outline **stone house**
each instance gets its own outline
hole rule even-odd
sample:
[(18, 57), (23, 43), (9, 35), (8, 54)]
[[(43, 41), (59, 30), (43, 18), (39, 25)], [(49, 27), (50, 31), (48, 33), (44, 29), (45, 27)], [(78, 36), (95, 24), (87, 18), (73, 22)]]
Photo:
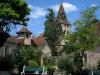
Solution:
[(86, 68), (90, 68), (97, 67), (99, 62), (100, 62), (100, 46), (98, 44), (96, 47), (96, 50), (91, 51), (87, 51), (86, 50), (85, 55), (84, 59), (85, 57), (84, 62), (84, 67)]
[(34, 47), (40, 47), (41, 51), (43, 54), (43, 55), (47, 56), (51, 56), (51, 49), (47, 43), (44, 36), (40, 35), (42, 36), (36, 37), (32, 37), (31, 34), (32, 36), (32, 32), (29, 31), (26, 27), (27, 26), (23, 26), (23, 28), (19, 31), (17, 32), (17, 36), (12, 36), (8, 38), (4, 44), (0, 49), (0, 56), (6, 56), (10, 54), (14, 55), (12, 54), (14, 54), (14, 50), (15, 50), (19, 47), (17, 46), (24, 45), (32, 45)]

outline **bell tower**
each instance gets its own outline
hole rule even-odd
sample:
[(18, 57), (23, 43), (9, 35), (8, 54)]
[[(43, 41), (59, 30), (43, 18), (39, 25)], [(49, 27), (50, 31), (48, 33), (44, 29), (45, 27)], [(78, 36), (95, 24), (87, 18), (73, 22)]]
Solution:
[(65, 35), (67, 36), (70, 32), (71, 34), (71, 25), (68, 20), (66, 16), (65, 10), (64, 9), (62, 1), (60, 5), (60, 6), (56, 19), (59, 25), (61, 25), (62, 31), (64, 34)]
[[(64, 11), (63, 3), (61, 2), (58, 13), (56, 19), (57, 24), (61, 27), (61, 29), (62, 35), (59, 37), (61, 38), (63, 34), (65, 36), (66, 36), (71, 33), (71, 25), (68, 20), (66, 16), (65, 9)], [(64, 43), (68, 40), (59, 39), (61, 40), (58, 40), (58, 43), (60, 44), (56, 45), (56, 46), (58, 54), (62, 54), (61, 51), (62, 50), (64, 45), (66, 44)]]

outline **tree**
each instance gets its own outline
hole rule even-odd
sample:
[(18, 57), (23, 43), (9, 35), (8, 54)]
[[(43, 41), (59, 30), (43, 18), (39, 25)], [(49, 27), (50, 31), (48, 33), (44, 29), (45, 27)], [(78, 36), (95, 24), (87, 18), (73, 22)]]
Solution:
[[(79, 56), (80, 56), (82, 60), (84, 56), (84, 52), (88, 50), (94, 50), (95, 48), (95, 46), (99, 40), (99, 36), (97, 36), (97, 29), (96, 24), (99, 20), (96, 19), (96, 17), (95, 13), (98, 8), (99, 7), (93, 7), (89, 8), (81, 12), (81, 18), (78, 20), (74, 22), (75, 27), (76, 25), (75, 31), (76, 32), (74, 32), (67, 37), (65, 35), (65, 38), (68, 38), (66, 39), (70, 41), (67, 41), (65, 46), (64, 49), (66, 52), (71, 53), (75, 52), (79, 52)], [(80, 71), (82, 70), (83, 63), (83, 59), (82, 62), (80, 61), (82, 63), (81, 66), (82, 64)], [(78, 63), (77, 60), (76, 62)]]
[(46, 38), (48, 41), (48, 42), (50, 45), (52, 49), (52, 55), (56, 55), (56, 50), (55, 46), (56, 40), (57, 42), (59, 38), (62, 32), (61, 33), (61, 29), (60, 25), (58, 25), (55, 21), (55, 16), (54, 11), (50, 8), (46, 9), (50, 12), (48, 13), (50, 14), (46, 15), (46, 20), (44, 26), (45, 24), (45, 29), (44, 34)]
[(0, 0), (0, 39), (1, 43), (0, 41), (0, 47), (2, 47), (2, 46), (5, 42), (6, 40), (9, 36), (10, 35), (6, 32), (8, 32), (13, 29), (11, 29), (13, 25), (13, 27), (16, 25), (27, 25), (27, 23), (29, 20), (29, 18), (27, 17), (30, 13), (31, 10), (30, 9), (28, 6), (28, 4), (23, 0)]
[(55, 57), (47, 57), (45, 56), (43, 60), (44, 60), (44, 65), (47, 66), (53, 66), (57, 65), (57, 58)]
[(26, 25), (26, 24), (29, 19), (27, 16), (30, 14), (30, 8), (29, 8), (27, 3), (25, 1), (21, 0), (0, 0), (0, 26), (10, 25), (8, 24), (13, 23), (15, 25), (19, 24)]
[[(14, 55), (15, 59), (15, 63), (18, 67), (19, 71), (21, 72), (24, 65), (30, 66), (30, 63), (27, 62), (31, 61), (29, 60), (34, 61), (38, 64), (40, 64), (40, 60), (41, 56), (40, 57), (41, 53), (40, 49), (33, 48), (32, 46), (21, 46), (16, 50), (15, 51), (15, 55), (14, 53), (15, 57)], [(33, 61), (33, 63), (34, 63), (34, 62)]]
[(66, 71), (68, 73), (66, 74), (71, 74), (74, 70), (75, 66), (74, 68), (74, 61), (72, 56), (68, 56), (64, 57), (61, 57), (58, 63), (58, 67), (61, 69)]

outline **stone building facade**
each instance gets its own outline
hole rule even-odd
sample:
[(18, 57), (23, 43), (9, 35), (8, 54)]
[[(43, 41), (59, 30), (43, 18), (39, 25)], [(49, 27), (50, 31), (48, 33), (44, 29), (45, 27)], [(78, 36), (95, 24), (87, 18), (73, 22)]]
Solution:
[(21, 45), (30, 45), (36, 48), (36, 47), (40, 47), (41, 51), (43, 54), (43, 55), (47, 56), (51, 56), (52, 55), (50, 46), (48, 44), (46, 41), (44, 36), (42, 35), (41, 35), (38, 37), (33, 37), (31, 36), (32, 32), (29, 31), (26, 27), (27, 26), (23, 26), (23, 28), (19, 31), (17, 32), (17, 36), (12, 36), (8, 38), (2, 47), (0, 47), (0, 56), (14, 55), (14, 50), (15, 50)]
[(4, 45), (1, 47), (0, 48), (0, 56), (1, 56), (14, 55), (14, 51), (17, 47), (17, 45), (15, 41), (12, 40), (14, 39), (8, 38)]
[(91, 68), (95, 67), (96, 68), (97, 67), (99, 62), (100, 62), (100, 46), (98, 45), (97, 45), (95, 50), (91, 51), (87, 51), (85, 52), (84, 61), (84, 68)]

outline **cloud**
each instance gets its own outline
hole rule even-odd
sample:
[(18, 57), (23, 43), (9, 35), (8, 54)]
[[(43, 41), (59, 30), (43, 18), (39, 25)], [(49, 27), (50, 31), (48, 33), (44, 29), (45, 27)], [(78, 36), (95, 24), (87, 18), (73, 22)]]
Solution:
[(39, 21), (35, 20), (37, 21), (33, 21), (33, 19), (31, 19), (28, 21), (28, 25), (37, 26), (38, 25), (42, 25), (43, 23)]
[(37, 22), (32, 25), (34, 26), (43, 24), (41, 22)]
[[(77, 11), (79, 9), (74, 5), (66, 2), (64, 3), (63, 4), (66, 14), (67, 13), (74, 11)], [(57, 12), (58, 12), (60, 5), (56, 4), (58, 5), (51, 6), (51, 8), (52, 8)]]
[(94, 7), (98, 6), (96, 5), (98, 4), (92, 4), (89, 6)]
[[(28, 7), (31, 8), (32, 12), (31, 10), (30, 17), (34, 19), (35, 19), (45, 16), (47, 13), (47, 11), (43, 8), (36, 6), (34, 6), (30, 4), (29, 3)], [(79, 9), (74, 5), (66, 2), (64, 3), (63, 4), (66, 14), (67, 13), (74, 11), (77, 11)], [(58, 4), (50, 7), (54, 9), (54, 11), (58, 12), (60, 4), (59, 6)]]
[(34, 7), (30, 4), (27, 6), (32, 9)]
[(43, 8), (37, 6), (29, 5), (28, 5), (30, 9), (31, 7), (32, 12), (31, 10), (30, 16), (31, 18), (36, 19), (46, 15), (47, 11)]

